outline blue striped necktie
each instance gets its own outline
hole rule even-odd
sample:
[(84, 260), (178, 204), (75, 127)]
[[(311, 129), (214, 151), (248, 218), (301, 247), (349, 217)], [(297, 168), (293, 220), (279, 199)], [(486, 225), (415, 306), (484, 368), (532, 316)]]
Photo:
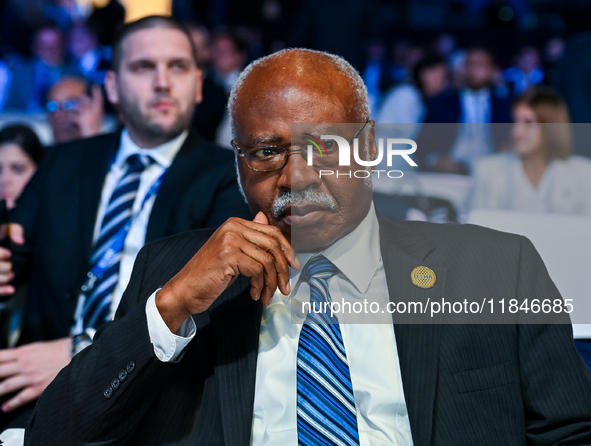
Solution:
[(302, 272), (310, 287), (310, 297), (311, 309), (306, 318), (300, 334), (297, 358), (297, 416), (298, 446), (325, 445), (359, 445), (359, 439), (355, 404), (349, 367), (338, 319), (328, 313), (318, 311), (320, 306), (324, 307), (324, 302), (331, 302), (327, 280), (337, 273), (338, 269), (329, 260), (322, 256), (318, 256), (309, 260)]
[[(147, 155), (132, 154), (126, 161), (128, 169), (120, 180), (112, 194), (102, 220), (100, 232), (94, 247), (90, 262), (91, 271), (101, 259), (104, 253), (110, 246), (114, 238), (123, 235), (119, 232), (131, 222), (133, 213), (132, 208), (139, 188), (141, 173), (154, 161)], [(109, 320), (112, 295), (119, 278), (121, 252), (117, 252), (111, 259), (106, 270), (97, 282), (85, 302), (82, 312), (83, 323), (84, 329), (91, 327), (96, 328)]]

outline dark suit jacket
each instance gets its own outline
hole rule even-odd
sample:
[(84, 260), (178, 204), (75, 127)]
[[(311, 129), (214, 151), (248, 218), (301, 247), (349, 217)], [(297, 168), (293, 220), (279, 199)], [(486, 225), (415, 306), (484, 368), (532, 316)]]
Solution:
[[(416, 155), (423, 167), (425, 165), (424, 158), (431, 153), (436, 153), (440, 155), (447, 155), (451, 150), (456, 139), (458, 131), (458, 126), (453, 124), (462, 123), (462, 108), (460, 92), (456, 90), (447, 90), (442, 93), (428, 100), (426, 104), (427, 109), (424, 120), (425, 125), (422, 126), (421, 131), (417, 138), (418, 149)], [(511, 98), (499, 96), (496, 91), (492, 90), (490, 98), (490, 105), (491, 123), (500, 124), (512, 122), (511, 113)], [(491, 136), (495, 146), (506, 141), (508, 134), (509, 126), (497, 125), (492, 128)]]
[[(62, 145), (52, 149), (23, 193), (10, 217), (11, 221), (22, 224), (25, 230), (26, 246), (12, 246), (17, 282), (28, 279), (30, 285), (22, 335), (20, 343), (55, 339), (69, 335), (81, 285), (89, 268), (93, 233), (104, 180), (119, 146), (120, 132)], [(147, 242), (188, 230), (218, 226), (231, 216), (249, 217), (250, 213), (237, 187), (233, 156), (231, 152), (204, 141), (194, 132), (190, 133), (168, 170), (154, 203), (149, 220), (146, 235)]]
[[(178, 363), (162, 363), (156, 358), (149, 339), (145, 310), (146, 299), (185, 264), (212, 233), (205, 230), (180, 235), (146, 246), (138, 256), (131, 281), (115, 319), (99, 332), (94, 344), (73, 359), (41, 396), (26, 435), (26, 446), (113, 445), (248, 445), (250, 440), (261, 313), (261, 304), (250, 299), (248, 279), (241, 277), (223, 293), (209, 310), (193, 317), (199, 330)], [(570, 325), (396, 325), (395, 333), (414, 445), (485, 445), (562, 444), (591, 444), (591, 375), (573, 347)], [(396, 223), (380, 221), (381, 247), (391, 301), (400, 296), (409, 300), (442, 299), (453, 300), (533, 296), (552, 299), (559, 296), (533, 246), (527, 239), (473, 226), (438, 225), (412, 222)], [(410, 281), (410, 271), (418, 265), (426, 265), (438, 273), (436, 285), (428, 290), (416, 288)]]

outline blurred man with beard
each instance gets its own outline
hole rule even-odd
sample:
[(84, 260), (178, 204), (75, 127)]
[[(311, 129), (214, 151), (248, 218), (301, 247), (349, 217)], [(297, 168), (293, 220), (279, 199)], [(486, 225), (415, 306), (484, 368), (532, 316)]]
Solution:
[[(230, 216), (250, 216), (237, 187), (232, 154), (206, 142), (189, 128), (193, 112), (201, 98), (201, 73), (197, 66), (194, 47), (185, 28), (171, 18), (153, 16), (125, 25), (113, 47), (113, 70), (108, 72), (105, 83), (108, 98), (117, 108), (125, 128), (120, 132), (70, 143), (54, 148), (21, 197), (11, 218), (12, 251), (2, 248), (0, 294), (9, 295), (21, 283), (28, 281), (29, 289), (19, 348), (0, 351), (0, 395), (6, 397), (1, 408), (6, 413), (35, 400), (73, 355), (92, 342), (95, 331), (112, 317), (129, 279), (135, 257), (144, 243), (190, 229), (219, 226)], [(19, 420), (3, 426), (24, 425), (23, 415)]]

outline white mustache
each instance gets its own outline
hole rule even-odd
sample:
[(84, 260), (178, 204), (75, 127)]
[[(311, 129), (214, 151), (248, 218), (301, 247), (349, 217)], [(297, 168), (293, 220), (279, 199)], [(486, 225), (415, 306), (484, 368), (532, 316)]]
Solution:
[(275, 218), (279, 218), (283, 212), (288, 206), (295, 205), (319, 204), (327, 207), (333, 211), (335, 208), (335, 202), (331, 195), (324, 192), (320, 192), (315, 189), (308, 188), (303, 190), (295, 191), (289, 191), (279, 196), (273, 205), (273, 214)]

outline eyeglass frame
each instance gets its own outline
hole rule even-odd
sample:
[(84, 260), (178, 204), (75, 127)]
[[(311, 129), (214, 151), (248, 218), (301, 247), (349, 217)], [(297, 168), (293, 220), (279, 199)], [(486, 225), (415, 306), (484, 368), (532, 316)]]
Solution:
[[(45, 108), (47, 112), (53, 114), (61, 110), (65, 112), (69, 112), (76, 111), (80, 109), (80, 99), (76, 98), (71, 98), (60, 101), (51, 100), (46, 102)], [(69, 103), (73, 105), (72, 107), (66, 107), (65, 105)]]
[[(290, 155), (293, 153), (301, 152), (303, 153), (306, 149), (303, 148), (299, 149), (288, 149), (283, 146), (272, 145), (260, 146), (249, 147), (245, 149), (241, 149), (237, 144), (233, 138), (230, 143), (237, 152), (238, 156), (245, 157), (246, 155), (246, 150), (257, 148), (255, 149), (282, 149), (286, 154), (285, 160), (282, 166), (269, 170), (256, 169), (252, 167), (246, 161), (246, 165), (252, 170), (258, 172), (272, 172), (283, 169), (287, 163)], [(369, 122), (371, 117), (367, 116), (362, 126), (359, 130), (349, 141), (349, 145), (353, 144), (353, 140), (359, 136), (363, 131)], [(327, 164), (320, 166), (313, 166), (316, 167), (320, 167), (334, 165), (339, 161), (335, 161), (334, 163)]]

